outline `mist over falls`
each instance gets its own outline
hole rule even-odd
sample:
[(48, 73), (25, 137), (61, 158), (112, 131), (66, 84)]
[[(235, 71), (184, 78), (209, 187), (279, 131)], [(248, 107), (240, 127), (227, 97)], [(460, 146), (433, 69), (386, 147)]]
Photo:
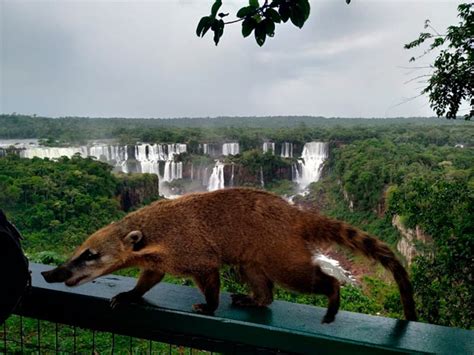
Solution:
[(262, 144), (259, 154), (269, 154), (274, 157), (279, 157), (288, 165), (269, 172), (260, 165), (251, 169), (243, 164), (238, 163), (238, 157), (245, 153), (241, 149), (239, 142), (211, 143), (204, 143), (192, 146), (180, 143), (166, 144), (158, 144), (140, 143), (133, 145), (123, 145), (98, 143), (74, 147), (50, 147), (32, 143), (15, 146), (20, 156), (26, 158), (42, 158), (57, 159), (63, 156), (71, 157), (77, 154), (83, 157), (92, 157), (112, 165), (115, 172), (126, 173), (147, 173), (159, 175), (159, 188), (160, 194), (168, 198), (176, 197), (186, 192), (195, 191), (211, 191), (234, 186), (259, 186), (263, 187), (271, 180), (276, 179), (280, 180), (284, 179), (292, 181), (296, 184), (298, 193), (303, 193), (310, 183), (319, 180), (324, 162), (328, 155), (328, 144), (324, 142), (307, 142), (302, 147), (290, 142), (276, 143), (267, 141)]

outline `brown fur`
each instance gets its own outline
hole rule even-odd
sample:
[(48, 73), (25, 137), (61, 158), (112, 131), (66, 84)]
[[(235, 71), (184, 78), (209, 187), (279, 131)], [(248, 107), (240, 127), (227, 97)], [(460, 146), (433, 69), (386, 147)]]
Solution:
[[(78, 275), (65, 282), (73, 285), (82, 280), (88, 280), (124, 267), (138, 266), (142, 271), (136, 287), (131, 291), (117, 295), (113, 300), (113, 304), (126, 300), (134, 300), (141, 296), (162, 279), (165, 273), (193, 278), (205, 296), (207, 303), (194, 306), (195, 310), (206, 313), (213, 313), (218, 306), (219, 294), (219, 269), (224, 265), (236, 266), (251, 289), (251, 295), (233, 295), (233, 303), (238, 306), (266, 306), (273, 301), (273, 287), (275, 283), (297, 292), (322, 294), (328, 297), (328, 310), (323, 322), (332, 322), (339, 308), (339, 282), (333, 277), (326, 274), (312, 260), (312, 251), (317, 247), (327, 243), (338, 243), (378, 261), (386, 268), (392, 272), (399, 287), (406, 318), (410, 320), (416, 320), (412, 289), (407, 273), (388, 246), (363, 232), (344, 223), (311, 212), (298, 209), (277, 196), (267, 192), (250, 189), (235, 188), (206, 193), (191, 194), (175, 200), (159, 201), (130, 214), (120, 221), (105, 227), (92, 235), (77, 251), (70, 262), (60, 267)], [(86, 250), (98, 253), (97, 266), (89, 265), (81, 268), (97, 271), (78, 271)]]

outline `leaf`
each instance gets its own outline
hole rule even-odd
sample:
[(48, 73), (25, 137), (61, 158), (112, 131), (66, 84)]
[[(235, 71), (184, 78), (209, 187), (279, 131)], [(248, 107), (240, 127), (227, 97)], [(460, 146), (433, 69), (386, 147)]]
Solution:
[(256, 8), (260, 7), (258, 0), (249, 0), (249, 5), (254, 8)]
[(275, 26), (274, 22), (270, 19), (266, 18), (263, 22), (265, 25), (266, 34), (270, 37), (273, 37), (275, 32)]
[(281, 21), (281, 17), (277, 11), (272, 8), (268, 8), (265, 12), (265, 16), (270, 19), (274, 22), (276, 23), (280, 23)]
[(246, 18), (242, 23), (242, 33), (243, 37), (247, 37), (251, 34), (255, 27), (257, 23), (256, 22), (253, 18)]
[(308, 18), (310, 13), (310, 5), (308, 0), (299, 0), (298, 3), (298, 5), (301, 9), (304, 15), (304, 20), (305, 22)]
[(203, 17), (202, 17), (198, 24), (196, 31), (197, 36), (200, 37), (204, 36), (204, 35), (210, 27), (211, 18), (207, 16)]
[(283, 22), (286, 23), (290, 17), (291, 11), (289, 5), (286, 3), (284, 3), (280, 5), (279, 10), (279, 15), (280, 15)]
[(213, 30), (214, 34), (214, 41), (216, 45), (217, 46), (221, 37), (222, 37), (224, 31), (224, 27), (225, 25), (223, 20), (222, 19), (218, 20), (215, 19), (212, 24), (211, 29)]
[(250, 6), (249, 6), (241, 8), (237, 13), (236, 16), (240, 18), (243, 18), (251, 14), (255, 11), (255, 8), (254, 8)]
[(219, 9), (222, 5), (222, 0), (215, 0), (215, 1), (212, 7), (211, 12), (211, 17), (215, 17), (216, 16)]
[(305, 20), (305, 15), (301, 7), (297, 6), (293, 6), (291, 7), (290, 18), (291, 22), (296, 26), (300, 28), (302, 28), (304, 24)]
[(265, 25), (262, 20), (256, 27), (255, 30), (255, 38), (258, 45), (262, 47), (265, 42), (266, 38), (266, 29)]

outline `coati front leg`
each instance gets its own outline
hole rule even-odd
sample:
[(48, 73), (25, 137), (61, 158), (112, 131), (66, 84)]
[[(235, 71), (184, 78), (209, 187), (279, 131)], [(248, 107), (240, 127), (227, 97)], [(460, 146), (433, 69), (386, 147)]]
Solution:
[(272, 280), (267, 277), (264, 272), (257, 267), (252, 266), (240, 267), (240, 273), (243, 279), (249, 286), (251, 290), (251, 295), (235, 294), (232, 295), (232, 304), (236, 306), (245, 307), (265, 307), (272, 303), (273, 299), (273, 289), (274, 285)]
[(214, 270), (193, 275), (193, 279), (205, 297), (206, 303), (198, 304), (193, 304), (193, 310), (199, 313), (205, 314), (212, 315), (217, 308), (219, 303), (220, 281), (220, 277), (218, 269), (212, 269)]
[(132, 290), (118, 294), (111, 299), (111, 307), (114, 308), (120, 303), (126, 303), (135, 302), (139, 301), (144, 294), (163, 279), (164, 273), (154, 270), (150, 270), (146, 269), (141, 271), (138, 281), (136, 285)]

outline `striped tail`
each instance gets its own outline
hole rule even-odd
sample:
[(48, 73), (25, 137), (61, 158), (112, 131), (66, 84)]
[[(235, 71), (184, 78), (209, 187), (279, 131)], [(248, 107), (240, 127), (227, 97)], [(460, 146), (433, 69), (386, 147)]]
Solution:
[(379, 262), (392, 273), (400, 291), (401, 300), (403, 305), (405, 318), (416, 322), (417, 318), (413, 293), (413, 289), (407, 272), (395, 255), (387, 245), (379, 240), (343, 222), (335, 220), (322, 216), (318, 216), (317, 221), (316, 232), (312, 231), (311, 235), (308, 239), (316, 241), (322, 241), (335, 243), (347, 247), (353, 251), (362, 253), (367, 257)]

